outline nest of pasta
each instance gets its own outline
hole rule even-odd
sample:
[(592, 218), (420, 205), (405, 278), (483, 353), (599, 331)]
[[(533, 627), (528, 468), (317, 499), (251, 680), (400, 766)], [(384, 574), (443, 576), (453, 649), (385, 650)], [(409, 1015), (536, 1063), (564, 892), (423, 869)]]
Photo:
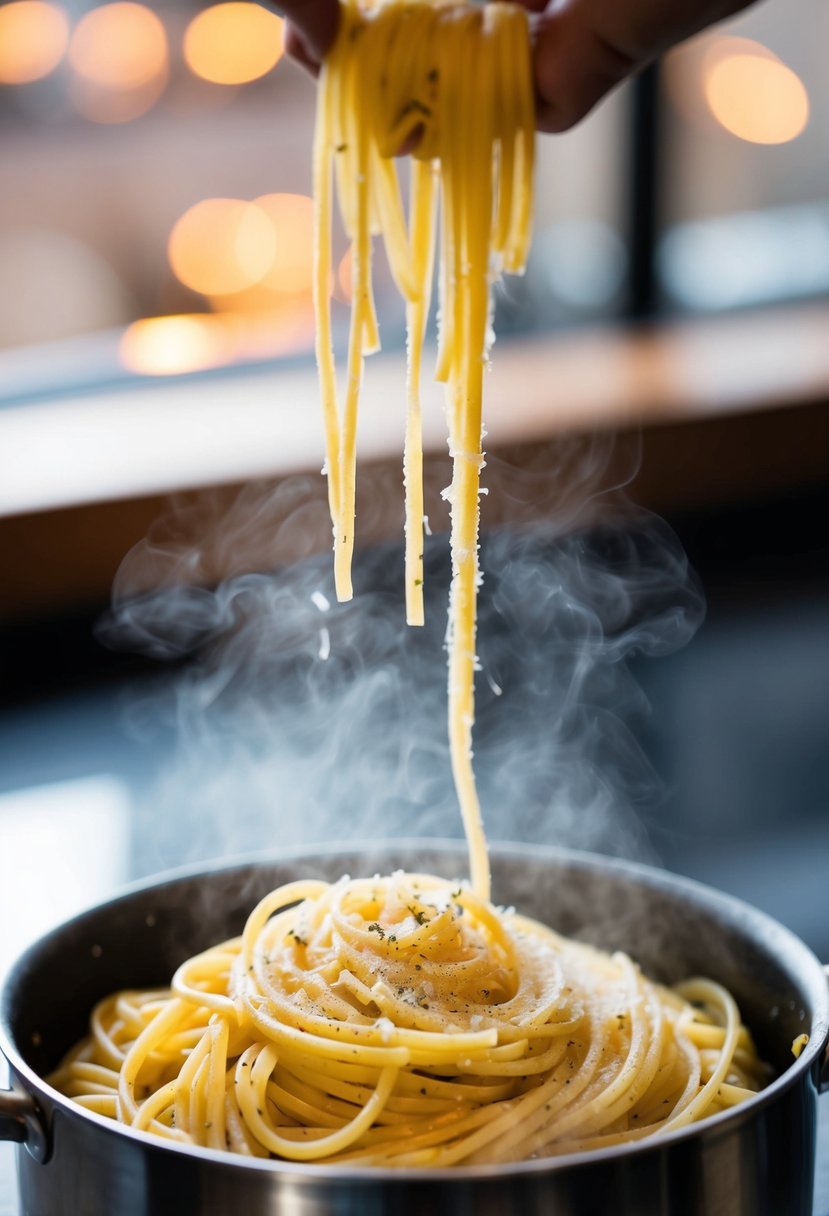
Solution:
[(115, 993), (93, 1011), (89, 1036), (63, 1063), (51, 1081), (83, 1106), (170, 1140), (291, 1161), (434, 1167), (509, 1161), (614, 1145), (673, 1130), (743, 1101), (764, 1084), (767, 1075), (728, 991), (698, 978), (669, 991), (644, 977), (632, 960), (562, 938), (543, 925), (480, 900), (470, 889), (432, 876), (398, 873), (386, 878), (292, 883), (268, 895), (251, 913), (242, 937), (217, 946), (180, 966), (169, 990)]

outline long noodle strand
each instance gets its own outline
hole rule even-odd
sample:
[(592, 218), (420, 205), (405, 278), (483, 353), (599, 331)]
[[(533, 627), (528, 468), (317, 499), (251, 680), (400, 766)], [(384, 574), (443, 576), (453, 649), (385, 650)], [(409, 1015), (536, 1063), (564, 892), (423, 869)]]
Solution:
[(411, 213), (412, 251), (414, 264), (428, 267), (419, 298), (407, 304), (407, 415), (404, 453), (405, 519), (405, 576), (407, 625), (419, 626), (424, 624), (423, 574), (424, 514), (421, 385), (422, 351), (431, 294), (432, 266), (434, 254), (436, 193), (433, 167), (430, 161), (416, 160), (412, 167), (412, 190)]
[[(445, 495), (450, 507), (452, 567), (448, 628), (448, 729), (452, 770), (470, 853), (470, 872), (475, 890), (487, 899), (490, 882), (482, 818), (472, 766), (476, 632), (480, 474), (483, 467), (482, 396), (490, 317), (490, 283), (504, 266), (520, 272), (529, 244), (534, 133), (527, 19), (522, 7), (498, 2), (485, 8), (412, 0), (375, 4), (352, 1), (344, 7), (341, 33), (322, 80), (314, 153), (315, 181), (319, 183), (317, 293), (319, 347), (338, 599), (350, 599), (354, 525), (357, 411), (364, 357), (377, 343), (371, 284), (371, 232), (381, 235), (395, 281), (407, 301), (407, 411), (404, 459), (406, 559), (405, 586), (407, 622), (423, 624), (423, 510), (420, 384), (422, 351), (431, 294), (436, 180), (441, 198), (439, 341), (435, 378), (446, 383), (446, 407), (453, 476)], [(333, 161), (342, 220), (353, 245), (353, 294), (344, 406), (338, 414), (325, 275), (330, 274), (331, 165)], [(408, 142), (416, 143), (407, 229), (393, 155)]]

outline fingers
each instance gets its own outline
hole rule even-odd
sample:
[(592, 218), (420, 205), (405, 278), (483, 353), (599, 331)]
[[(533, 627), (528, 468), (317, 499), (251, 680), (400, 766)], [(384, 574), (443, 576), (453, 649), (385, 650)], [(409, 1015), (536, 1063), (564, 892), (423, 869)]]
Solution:
[(539, 13), (543, 11), (547, 5), (547, 0), (516, 0), (514, 1), (529, 12), (534, 13)]
[(532, 21), (533, 49), (536, 96), (536, 126), (542, 132), (560, 132), (567, 130), (583, 118), (601, 98), (644, 63), (602, 37), (590, 24), (585, 4), (551, 3)]
[(339, 16), (339, 0), (275, 0), (274, 7), (288, 19), (286, 34), (286, 51), (311, 71), (317, 71), (321, 61), (335, 39)]
[[(710, 24), (747, 6), (752, 0), (517, 0), (530, 12), (534, 44), (534, 66), (537, 101), (537, 126), (540, 131), (561, 132), (575, 125), (610, 91), (668, 47)], [(274, 0), (276, 8), (287, 17), (285, 51), (314, 75), (335, 38), (339, 19), (339, 0)]]
[(597, 102), (628, 76), (635, 74), (666, 49), (710, 24), (747, 7), (751, 0), (550, 0), (540, 12), (536, 0), (519, 0), (535, 15), (531, 19), (534, 41), (534, 62), (537, 99), (537, 126), (541, 131), (558, 132), (566, 130), (585, 116)]
[(288, 23), (285, 28), (285, 40), (284, 45), (285, 51), (291, 58), (302, 66), (314, 77), (318, 76), (320, 68), (320, 58), (312, 53), (309, 49), (300, 32), (292, 25)]

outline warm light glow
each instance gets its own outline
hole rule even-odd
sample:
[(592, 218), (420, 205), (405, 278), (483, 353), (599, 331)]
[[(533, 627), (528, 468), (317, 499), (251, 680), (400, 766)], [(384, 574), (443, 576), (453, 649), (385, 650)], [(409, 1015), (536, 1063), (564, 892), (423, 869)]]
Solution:
[(235, 325), (237, 329), (237, 357), (241, 359), (261, 359), (313, 349), (315, 328), (313, 304), (310, 294), (305, 293), (294, 296), (277, 295), (258, 285), (232, 296), (210, 297), (210, 304), (217, 314), (215, 320), (222, 319), (228, 326)]
[(275, 239), (275, 249), (271, 263), (262, 279), (263, 286), (274, 292), (284, 294), (311, 293), (313, 277), (313, 202), (309, 196), (295, 194), (270, 194), (256, 199), (254, 205), (266, 214), (272, 225)]
[[(314, 331), (313, 315), (310, 305), (297, 307), (288, 299), (279, 300), (269, 295), (270, 309), (232, 310), (211, 314), (186, 314), (143, 319), (135, 322), (124, 332), (119, 345), (119, 355), (122, 365), (131, 372), (149, 376), (166, 376), (186, 374), (244, 361), (267, 359), (312, 348)], [(224, 308), (227, 297), (221, 297), (219, 307)], [(247, 293), (242, 293), (239, 299), (244, 300)]]
[(16, 0), (0, 8), (0, 84), (22, 84), (41, 79), (53, 71), (64, 55), (68, 40), (68, 18), (61, 7), (43, 0)]
[(218, 318), (195, 314), (142, 319), (131, 324), (123, 335), (119, 347), (119, 353), (123, 366), (131, 371), (146, 375), (171, 375), (198, 371), (225, 363), (232, 357), (225, 328)]
[(178, 279), (193, 290), (210, 296), (238, 292), (262, 280), (271, 268), (276, 250), (276, 235), (270, 219), (258, 205), (237, 199), (207, 199), (193, 206), (178, 220), (171, 233), (168, 244), (168, 255), (171, 266)]
[(737, 53), (718, 59), (707, 72), (704, 85), (706, 99), (713, 115), (725, 129), (739, 138), (756, 144), (780, 144), (795, 139), (804, 129), (809, 119), (809, 101), (805, 87), (795, 72), (777, 59), (764, 55)]
[[(706, 38), (701, 39), (698, 45), (702, 52), (702, 58), (705, 72), (709, 71), (718, 63), (725, 59), (743, 55), (764, 59), (779, 63), (780, 59), (768, 46), (754, 39), (727, 34), (713, 34)], [(692, 42), (689, 47), (693, 48), (696, 44)]]
[(260, 78), (275, 66), (283, 52), (283, 20), (256, 3), (231, 2), (217, 4), (198, 13), (189, 24), (184, 37), (184, 57), (191, 70), (197, 75), (211, 82), (228, 85), (240, 84)]
[(76, 74), (71, 86), (71, 96), (76, 106), (85, 117), (99, 123), (119, 123), (129, 121), (147, 112), (160, 97), (166, 85), (169, 69), (167, 37), (163, 24), (155, 13), (143, 5), (124, 1), (93, 9), (82, 18), (75, 30), (69, 46), (69, 60)]
[(167, 70), (168, 54), (166, 33), (160, 18), (151, 10), (143, 5), (126, 1), (94, 8), (80, 20), (73, 34), (69, 50), (70, 61), (75, 71), (89, 82), (116, 91), (138, 88), (151, 82)]

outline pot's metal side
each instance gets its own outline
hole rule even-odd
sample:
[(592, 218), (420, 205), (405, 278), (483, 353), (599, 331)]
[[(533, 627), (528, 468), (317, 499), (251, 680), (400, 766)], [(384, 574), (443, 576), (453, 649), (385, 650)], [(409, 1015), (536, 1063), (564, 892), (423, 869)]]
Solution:
[[(764, 1051), (782, 1073), (792, 1061), (787, 1045), (805, 1029), (813, 1038), (796, 1064), (749, 1106), (658, 1140), (579, 1158), (521, 1163), (505, 1168), (433, 1172), (351, 1171), (256, 1162), (158, 1142), (87, 1113), (55, 1094), (40, 1080), (84, 1031), (90, 1008), (115, 988), (164, 984), (181, 959), (240, 930), (249, 909), (269, 889), (300, 874), (328, 878), (414, 866), (455, 879), (465, 869), (463, 848), (418, 842), (405, 847), (351, 848), (189, 875), (144, 887), (71, 921), (30, 949), (14, 970), (0, 999), (0, 1042), (10, 1059), (18, 1088), (29, 1092), (41, 1108), (37, 1123), (28, 1122), (19, 1099), (6, 1109), (5, 1128), (19, 1138), (25, 1123), (28, 1147), (18, 1151), (23, 1216), (223, 1216), (234, 1210), (250, 1216), (316, 1216), (317, 1212), (366, 1216), (516, 1215), (591, 1216), (606, 1210), (610, 1194), (618, 1216), (811, 1216), (818, 1079), (829, 1030), (829, 996), (821, 968), (805, 947), (774, 922), (728, 898), (656, 871), (563, 851), (513, 848), (493, 853), (495, 896), (569, 934), (637, 956), (645, 970), (668, 982), (689, 974), (706, 973), (732, 988)], [(34, 1160), (32, 1129), (47, 1128), (53, 1152), (45, 1165)]]
[(794, 1086), (753, 1118), (660, 1146), (656, 1140), (649, 1151), (636, 1155), (594, 1156), (590, 1162), (543, 1169), (479, 1172), (475, 1176), (360, 1174), (322, 1169), (240, 1169), (233, 1160), (176, 1155), (110, 1130), (91, 1137), (88, 1121), (60, 1108), (54, 1110), (54, 1156), (47, 1165), (39, 1165), (23, 1151), (18, 1162), (22, 1216), (223, 1216), (240, 1210), (252, 1216), (592, 1216), (605, 1211), (611, 1195), (615, 1216), (811, 1216), (816, 1106), (814, 1087)]

